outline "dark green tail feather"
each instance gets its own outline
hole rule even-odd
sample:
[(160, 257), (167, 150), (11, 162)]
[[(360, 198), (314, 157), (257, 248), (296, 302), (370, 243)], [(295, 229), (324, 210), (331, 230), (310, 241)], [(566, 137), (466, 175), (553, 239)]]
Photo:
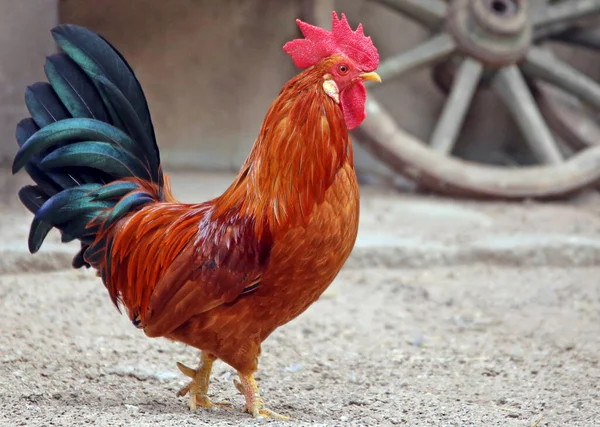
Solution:
[(66, 243), (78, 239), (83, 243), (89, 245), (93, 243), (95, 235), (100, 229), (98, 225), (90, 227), (88, 225), (96, 216), (95, 212), (80, 215), (65, 225), (62, 230), (61, 242)]
[(119, 199), (129, 193), (137, 189), (138, 189), (138, 185), (134, 183), (126, 182), (118, 182), (106, 185), (99, 189), (92, 192), (91, 194), (95, 200), (104, 200)]
[(45, 82), (37, 82), (27, 87), (25, 94), (25, 102), (31, 116), (39, 128), (41, 128), (57, 121), (65, 119), (70, 117), (69, 113), (60, 100), (49, 83)]
[(47, 78), (55, 92), (73, 118), (93, 118), (105, 122), (110, 123), (107, 111), (103, 104), (96, 102), (100, 95), (92, 82), (76, 63), (65, 54), (61, 53), (48, 56), (44, 68)]
[(38, 186), (27, 185), (21, 188), (18, 194), (21, 201), (26, 208), (31, 212), (35, 214), (47, 200), (48, 196), (46, 192)]
[(153, 202), (154, 198), (150, 195), (146, 193), (142, 192), (134, 192), (127, 195), (120, 199), (118, 203), (113, 207), (112, 211), (105, 221), (105, 226), (107, 227), (113, 224), (127, 213), (136, 207), (145, 205)]
[(48, 199), (40, 209), (35, 214), (35, 219), (45, 222), (51, 225), (56, 226), (70, 222), (82, 213), (91, 212), (111, 206), (109, 202), (97, 202), (88, 194), (100, 187), (100, 184), (86, 184), (80, 186), (64, 190)]
[[(140, 84), (132, 70), (123, 57), (109, 42), (93, 32), (74, 25), (61, 25), (52, 30), (53, 37), (62, 50), (70, 56), (91, 79), (99, 90), (106, 106), (112, 116), (117, 119), (115, 125), (130, 135), (145, 147), (150, 168), (157, 171), (160, 164), (160, 158), (150, 114), (144, 94)], [(133, 109), (135, 118), (131, 117), (122, 117), (121, 109)], [(127, 102), (123, 103), (124, 98)]]
[[(26, 171), (41, 190), (50, 197), (55, 194), (63, 188), (68, 188), (69, 183), (72, 182), (71, 178), (41, 170), (39, 163), (41, 160), (41, 156), (34, 156), (25, 166)], [(40, 129), (31, 118), (27, 118), (20, 121), (17, 127), (16, 134), (16, 138), (20, 148), (29, 137)]]
[[(36, 126), (45, 128), (57, 122), (61, 122), (71, 117), (70, 113), (66, 109), (54, 91), (52, 86), (45, 82), (38, 82), (28, 87), (25, 96), (26, 104)], [(71, 173), (63, 179), (63, 184), (66, 180), (73, 181), (75, 185), (87, 182), (94, 182), (84, 170), (77, 173)], [(22, 146), (24, 142), (19, 141), (19, 145)]]
[[(55, 227), (61, 232), (63, 243), (77, 239), (81, 241), (81, 249), (73, 260), (73, 267), (97, 265), (110, 250), (111, 242), (99, 242), (92, 246), (98, 234), (130, 212), (161, 199), (163, 180), (160, 164), (160, 158), (150, 114), (143, 91), (131, 68), (119, 52), (102, 37), (84, 28), (72, 25), (62, 25), (52, 29), (52, 35), (63, 52), (48, 57), (44, 68), (49, 82), (34, 83), (26, 89), (25, 100), (31, 117), (22, 120), (17, 126), (16, 138), (20, 147), (13, 163), (13, 174), (24, 168), (36, 184), (25, 186), (19, 191), (19, 199), (34, 215), (29, 237), (29, 250), (33, 253), (38, 251), (49, 231)], [(119, 180), (132, 177), (157, 183), (157, 191), (142, 190), (137, 182)]]
[(134, 176), (141, 178), (145, 180), (150, 180), (149, 173), (143, 164), (134, 155), (123, 149), (106, 142), (92, 141), (84, 141), (70, 144), (59, 148), (47, 155), (41, 162), (41, 166), (46, 169), (54, 169), (64, 167), (90, 167), (104, 172), (116, 178), (124, 178)]
[(63, 146), (67, 143), (71, 143), (85, 141), (90, 141), (107, 142), (134, 154), (139, 158), (143, 156), (143, 152), (137, 143), (130, 137), (122, 131), (108, 124), (94, 119), (84, 118), (67, 118), (57, 122), (49, 124), (28, 138), (24, 143), (20, 144), (21, 148), (16, 155), (13, 164), (13, 173), (22, 168), (31, 157), (43, 153), (47, 153)]

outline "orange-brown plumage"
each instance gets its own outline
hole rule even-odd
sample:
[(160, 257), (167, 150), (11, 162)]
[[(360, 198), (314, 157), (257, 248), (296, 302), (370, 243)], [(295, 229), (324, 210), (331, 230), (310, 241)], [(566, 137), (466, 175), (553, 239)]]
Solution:
[[(379, 79), (374, 72), (378, 62), (377, 52), (360, 27), (352, 32), (343, 14), (340, 21), (334, 12), (332, 33), (298, 22), (307, 39), (290, 41), (284, 48), (298, 65), (307, 68), (287, 83), (269, 109), (254, 146), (233, 183), (220, 197), (198, 204), (179, 203), (172, 195), (169, 181), (146, 144), (144, 156), (132, 159), (128, 150), (121, 154), (109, 151), (111, 163), (103, 169), (122, 174), (121, 164), (143, 175), (116, 178), (103, 186), (94, 183), (85, 193), (64, 189), (73, 207), (85, 213), (106, 205), (87, 226), (85, 232), (57, 221), (60, 230), (77, 230), (82, 246), (80, 266), (85, 262), (98, 270), (114, 303), (124, 307), (133, 323), (151, 337), (161, 336), (186, 343), (203, 351), (202, 366), (196, 371), (180, 366), (183, 372), (195, 379), (183, 392), (190, 393), (192, 405), (212, 406), (206, 395), (211, 363), (216, 357), (236, 368), (242, 380), (238, 387), (246, 397), (248, 410), (255, 415), (276, 415), (264, 407), (252, 376), (257, 367), (261, 344), (274, 330), (302, 313), (319, 297), (336, 276), (350, 254), (357, 236), (359, 211), (359, 191), (353, 165), (353, 152), (347, 129), (357, 126), (364, 119), (365, 79)], [(52, 197), (35, 215), (46, 221), (58, 208)], [(130, 144), (121, 134), (106, 130), (122, 149)], [(93, 156), (108, 149), (105, 144), (94, 143)], [(105, 165), (96, 156), (84, 164)], [(132, 147), (130, 152), (137, 153), (140, 147)], [(127, 128), (137, 130), (135, 122)]]
[[(185, 343), (191, 340), (173, 329), (191, 321), (197, 330), (204, 329), (201, 320), (210, 317), (210, 324), (218, 324), (220, 315), (236, 316), (236, 307), (243, 301), (247, 304), (260, 297), (262, 304), (281, 307), (282, 313), (261, 326), (261, 342), (274, 329), (297, 315), (315, 300), (335, 276), (349, 254), (355, 240), (358, 217), (358, 189), (353, 170), (352, 150), (340, 108), (319, 88), (325, 69), (338, 59), (334, 58), (302, 73), (288, 83), (270, 108), (256, 143), (233, 184), (219, 198), (200, 204), (161, 203), (148, 205), (119, 222), (109, 231), (113, 234), (108, 287), (113, 299), (119, 299), (128, 310), (133, 321), (139, 315), (139, 322), (150, 336), (169, 335)], [(224, 360), (228, 359), (212, 341), (222, 341), (220, 336), (201, 338), (195, 333), (194, 341)], [(231, 341), (247, 341), (247, 331), (230, 326), (227, 339)], [(315, 271), (316, 266), (327, 280), (304, 280), (303, 275)], [(215, 261), (218, 274), (200, 266), (211, 261), (222, 250), (223, 257)], [(241, 298), (237, 297), (259, 276), (260, 286)], [(301, 254), (304, 262), (297, 262), (281, 255), (282, 252)], [(258, 354), (248, 353), (248, 364), (253, 365)], [(337, 245), (336, 250), (325, 249), (329, 240)], [(278, 293), (278, 282), (284, 282), (287, 290)], [(172, 266), (181, 253), (183, 266)], [(182, 310), (181, 301), (187, 298), (190, 307)], [(235, 246), (245, 245), (243, 250), (236, 254)], [(253, 316), (260, 318), (260, 310), (253, 310)], [(248, 316), (241, 309), (238, 317)], [(216, 309), (226, 303), (228, 309)]]

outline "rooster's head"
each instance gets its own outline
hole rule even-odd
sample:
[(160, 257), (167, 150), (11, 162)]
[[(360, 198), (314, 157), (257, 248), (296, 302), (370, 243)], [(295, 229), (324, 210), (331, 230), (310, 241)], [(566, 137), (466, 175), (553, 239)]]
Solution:
[(300, 20), (296, 21), (305, 39), (296, 39), (285, 44), (284, 51), (290, 55), (296, 65), (301, 68), (316, 67), (322, 74), (322, 85), (324, 92), (342, 108), (347, 128), (352, 129), (358, 126), (365, 118), (365, 108), (366, 92), (363, 81), (368, 80), (380, 82), (380, 78), (376, 71), (379, 61), (379, 55), (370, 37), (364, 35), (362, 24), (358, 25), (356, 31), (352, 30), (344, 14), (339, 20), (337, 13), (333, 11), (332, 28), (331, 32), (319, 27), (308, 24)]

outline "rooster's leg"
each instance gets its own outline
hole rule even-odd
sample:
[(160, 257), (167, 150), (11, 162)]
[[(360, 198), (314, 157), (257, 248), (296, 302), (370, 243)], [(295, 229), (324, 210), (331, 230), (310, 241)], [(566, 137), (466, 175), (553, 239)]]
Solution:
[(179, 396), (184, 396), (189, 393), (189, 405), (191, 410), (196, 409), (197, 405), (206, 408), (212, 408), (215, 404), (209, 399), (207, 395), (211, 371), (213, 364), (216, 359), (212, 354), (204, 352), (201, 353), (201, 359), (198, 368), (195, 370), (177, 362), (177, 365), (183, 374), (193, 379), (189, 384), (181, 389), (178, 393)]
[(285, 420), (289, 420), (290, 418), (276, 413), (266, 408), (264, 403), (259, 393), (258, 387), (253, 375), (245, 375), (239, 372), (237, 372), (241, 381), (234, 380), (235, 387), (246, 397), (246, 405), (245, 409), (256, 418), (260, 417), (271, 418), (275, 418)]

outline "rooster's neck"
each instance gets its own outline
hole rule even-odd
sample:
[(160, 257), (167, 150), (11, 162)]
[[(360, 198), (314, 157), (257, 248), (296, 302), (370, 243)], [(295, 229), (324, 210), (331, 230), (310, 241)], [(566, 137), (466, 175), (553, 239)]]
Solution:
[(218, 199), (217, 210), (223, 212), (235, 207), (241, 214), (254, 217), (257, 224), (268, 223), (271, 230), (305, 222), (314, 206), (323, 202), (326, 190), (330, 187), (338, 171), (345, 165), (353, 162), (352, 149), (341, 108), (323, 90), (321, 73), (313, 68), (309, 68), (288, 82), (270, 108), (252, 150), (231, 187)]

